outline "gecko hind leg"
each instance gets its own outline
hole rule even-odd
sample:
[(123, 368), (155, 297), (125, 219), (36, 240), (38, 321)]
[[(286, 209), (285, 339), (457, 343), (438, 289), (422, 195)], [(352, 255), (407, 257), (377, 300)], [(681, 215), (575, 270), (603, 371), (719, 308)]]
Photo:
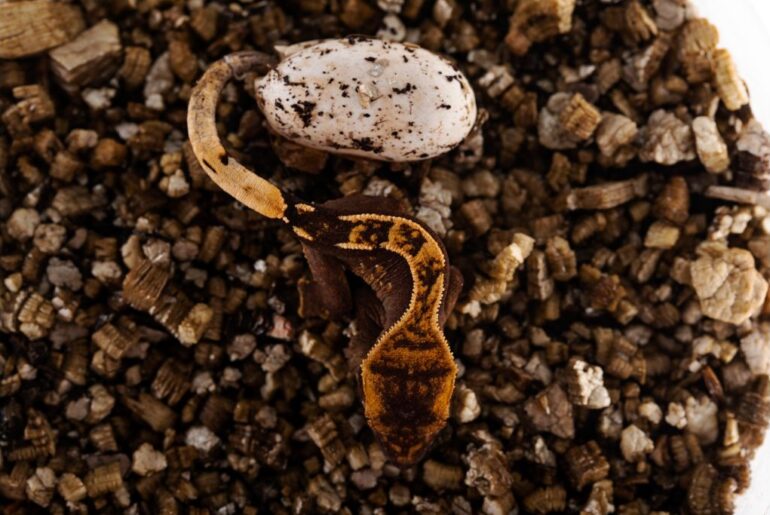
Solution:
[[(382, 304), (370, 288), (363, 286), (355, 289), (354, 297), (355, 307), (355, 333), (349, 341), (344, 353), (348, 361), (349, 370), (358, 371), (361, 363), (382, 332), (385, 321), (384, 309)], [(360, 379), (360, 374), (356, 372), (356, 376)]]
[(310, 271), (309, 277), (302, 278), (298, 285), (300, 300), (299, 313), (303, 318), (318, 317), (332, 320), (340, 318), (350, 312), (352, 308), (352, 298), (343, 263), (333, 256), (324, 253), (307, 245), (303, 245), (303, 249)]

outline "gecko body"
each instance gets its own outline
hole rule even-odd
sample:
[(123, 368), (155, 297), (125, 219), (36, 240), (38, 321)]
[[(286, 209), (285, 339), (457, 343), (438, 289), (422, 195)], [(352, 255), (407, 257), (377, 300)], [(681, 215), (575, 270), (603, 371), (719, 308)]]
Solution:
[(378, 302), (374, 307), (364, 299), (356, 303), (358, 331), (350, 345), (359, 352), (359, 381), (366, 419), (388, 456), (399, 466), (408, 466), (419, 460), (448, 419), (457, 368), (443, 331), (443, 325), (457, 298), (462, 282), (459, 273), (449, 266), (446, 250), (436, 235), (421, 222), (404, 214), (389, 200), (358, 195), (315, 205), (296, 199), (250, 171), (227, 153), (220, 141), (215, 124), (216, 107), (221, 90), (229, 80), (266, 63), (259, 54), (237, 54), (211, 66), (194, 89), (189, 106), (188, 125), (192, 147), (202, 166), (214, 182), (245, 205), (267, 217), (285, 222), (301, 240), (312, 277), (300, 284), (302, 304), (299, 311), (305, 316), (321, 315), (333, 318), (346, 313), (354, 304), (345, 274), (346, 269), (362, 279)]

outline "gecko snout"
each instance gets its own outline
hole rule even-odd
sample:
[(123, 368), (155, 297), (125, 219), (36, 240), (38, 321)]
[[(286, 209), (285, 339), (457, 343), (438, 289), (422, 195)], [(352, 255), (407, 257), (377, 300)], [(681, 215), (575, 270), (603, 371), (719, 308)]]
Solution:
[(400, 367), (384, 364), (370, 356), (362, 365), (362, 383), (366, 417), (389, 458), (400, 466), (408, 466), (419, 460), (428, 449), (435, 436), (447, 423), (456, 373), (456, 367), (453, 360), (424, 360), (416, 366)]

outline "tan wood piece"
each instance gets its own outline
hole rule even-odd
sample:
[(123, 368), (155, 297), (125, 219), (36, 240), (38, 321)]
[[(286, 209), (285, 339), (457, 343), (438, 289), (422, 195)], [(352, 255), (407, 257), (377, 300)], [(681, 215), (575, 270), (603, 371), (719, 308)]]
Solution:
[(104, 20), (86, 30), (73, 40), (50, 51), (52, 70), (65, 87), (73, 87), (86, 85), (111, 77), (119, 65), (122, 48), (118, 28), (114, 23)]
[(85, 23), (81, 11), (77, 6), (71, 4), (46, 0), (27, 0), (29, 1), (0, 3), (0, 59), (13, 59), (37, 54), (58, 46), (71, 40), (85, 29)]

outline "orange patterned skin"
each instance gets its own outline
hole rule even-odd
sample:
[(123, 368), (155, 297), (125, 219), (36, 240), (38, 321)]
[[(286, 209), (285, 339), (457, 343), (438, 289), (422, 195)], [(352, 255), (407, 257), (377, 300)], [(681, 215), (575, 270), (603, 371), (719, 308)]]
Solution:
[(348, 310), (352, 301), (342, 266), (362, 278), (379, 301), (379, 308), (365, 320), (359, 314), (361, 330), (358, 339), (367, 352), (360, 363), (360, 383), (366, 420), (391, 460), (399, 466), (410, 466), (421, 458), (448, 419), (457, 369), (443, 330), (443, 324), (457, 297), (461, 283), (458, 273), (450, 269), (445, 249), (436, 236), (420, 222), (402, 214), (385, 200), (361, 196), (342, 199), (318, 206), (298, 201), (252, 173), (225, 152), (217, 134), (214, 120), (217, 101), (222, 88), (232, 76), (254, 66), (255, 56), (246, 53), (240, 61), (237, 55), (210, 67), (193, 92), (188, 115), (188, 127), (194, 152), (210, 177), (226, 191), (257, 212), (288, 224), (303, 244), (313, 278), (301, 285), (307, 305), (299, 309), (306, 315), (338, 316)]

